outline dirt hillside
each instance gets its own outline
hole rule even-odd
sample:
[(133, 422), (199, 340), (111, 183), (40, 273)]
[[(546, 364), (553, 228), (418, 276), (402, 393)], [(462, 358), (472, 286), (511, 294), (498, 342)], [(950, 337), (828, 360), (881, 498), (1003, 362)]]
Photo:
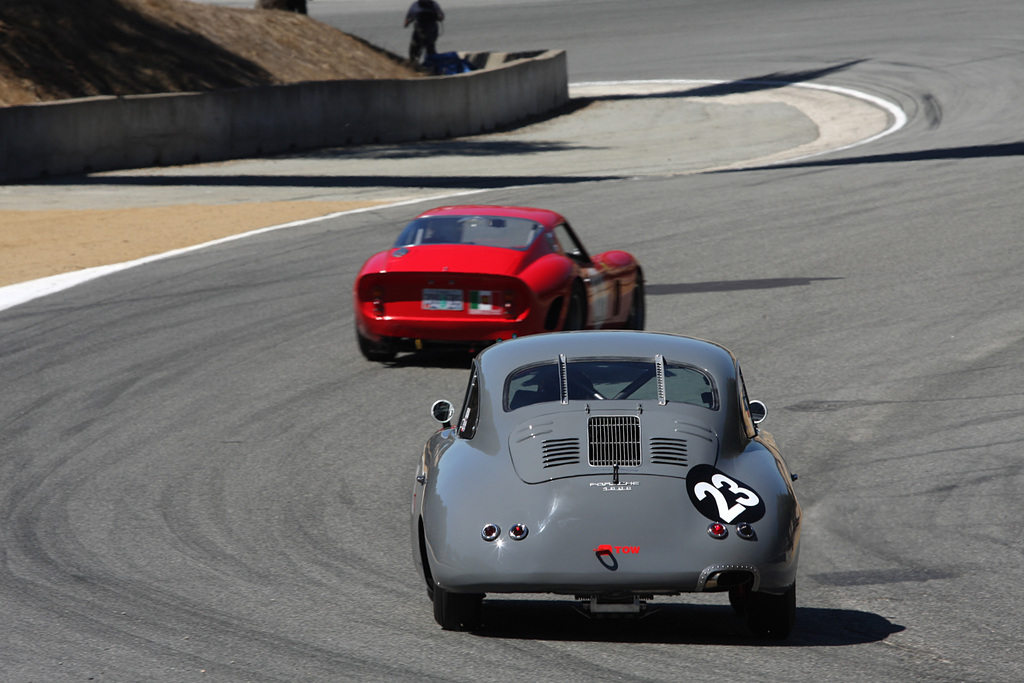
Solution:
[(122, 95), (205, 90), (333, 79), (409, 78), (418, 74), (398, 57), (304, 15), (282, 11), (226, 8), (181, 0), (0, 0), (0, 106), (100, 95)]

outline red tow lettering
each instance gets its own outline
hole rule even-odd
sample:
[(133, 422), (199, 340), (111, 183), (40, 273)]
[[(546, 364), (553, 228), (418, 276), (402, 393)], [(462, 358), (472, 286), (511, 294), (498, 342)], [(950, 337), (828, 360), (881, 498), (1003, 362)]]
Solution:
[(613, 546), (606, 544), (602, 544), (593, 550), (599, 554), (638, 554), (640, 550), (639, 546)]

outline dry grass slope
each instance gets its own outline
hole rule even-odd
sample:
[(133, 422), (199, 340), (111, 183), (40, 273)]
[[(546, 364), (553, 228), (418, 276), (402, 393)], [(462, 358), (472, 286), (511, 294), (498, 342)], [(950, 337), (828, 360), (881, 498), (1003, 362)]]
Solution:
[(122, 95), (193, 91), (335, 79), (409, 78), (419, 75), (398, 57), (306, 16), (290, 12), (226, 8), (180, 0), (0, 0), (0, 107), (99, 95)]

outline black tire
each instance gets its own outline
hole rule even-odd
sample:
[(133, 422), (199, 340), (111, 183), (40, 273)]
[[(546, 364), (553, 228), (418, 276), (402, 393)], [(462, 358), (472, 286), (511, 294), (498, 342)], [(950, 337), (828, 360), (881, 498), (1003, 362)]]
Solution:
[(427, 554), (422, 518), (419, 519), (419, 549), (422, 568), (426, 585), (428, 599), (433, 603), (434, 597), (434, 583)]
[(568, 306), (564, 323), (562, 329), (566, 331), (582, 330), (586, 323), (586, 294), (581, 284), (577, 281), (573, 285), (569, 300)]
[(794, 582), (783, 595), (778, 595), (756, 592), (752, 592), (746, 596), (744, 607), (748, 628), (755, 637), (768, 639), (783, 640), (789, 636), (795, 624), (796, 610), (796, 590)]
[(636, 276), (637, 280), (635, 285), (630, 309), (629, 316), (626, 322), (626, 329), (635, 330), (643, 330), (645, 327), (646, 311), (644, 284), (642, 274), (638, 269)]
[(729, 602), (736, 616), (740, 617), (744, 617), (746, 612), (746, 597), (749, 593), (745, 586), (730, 589), (728, 593)]
[(446, 630), (472, 630), (480, 627), (483, 595), (475, 593), (471, 594), (454, 593), (435, 585), (433, 593), (434, 618), (441, 627)]
[(358, 345), (361, 352), (367, 360), (374, 362), (391, 362), (396, 356), (396, 352), (393, 347), (386, 344), (372, 342), (361, 335), (357, 329), (356, 336)]

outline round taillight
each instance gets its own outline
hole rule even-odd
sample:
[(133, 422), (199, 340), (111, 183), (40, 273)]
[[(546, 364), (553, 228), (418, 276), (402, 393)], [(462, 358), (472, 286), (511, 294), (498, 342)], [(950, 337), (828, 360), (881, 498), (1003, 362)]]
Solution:
[(525, 538), (529, 532), (525, 524), (518, 523), (509, 528), (509, 536), (514, 540), (521, 540)]
[(749, 540), (755, 538), (755, 533), (753, 527), (748, 523), (743, 522), (737, 525), (736, 529), (738, 536), (744, 539)]
[(709, 524), (707, 531), (710, 536), (717, 539), (722, 539), (727, 537), (728, 533), (728, 528), (723, 524), (716, 522)]
[(500, 527), (492, 522), (484, 526), (481, 533), (482, 538), (486, 541), (490, 542), (496, 540), (500, 534)]

